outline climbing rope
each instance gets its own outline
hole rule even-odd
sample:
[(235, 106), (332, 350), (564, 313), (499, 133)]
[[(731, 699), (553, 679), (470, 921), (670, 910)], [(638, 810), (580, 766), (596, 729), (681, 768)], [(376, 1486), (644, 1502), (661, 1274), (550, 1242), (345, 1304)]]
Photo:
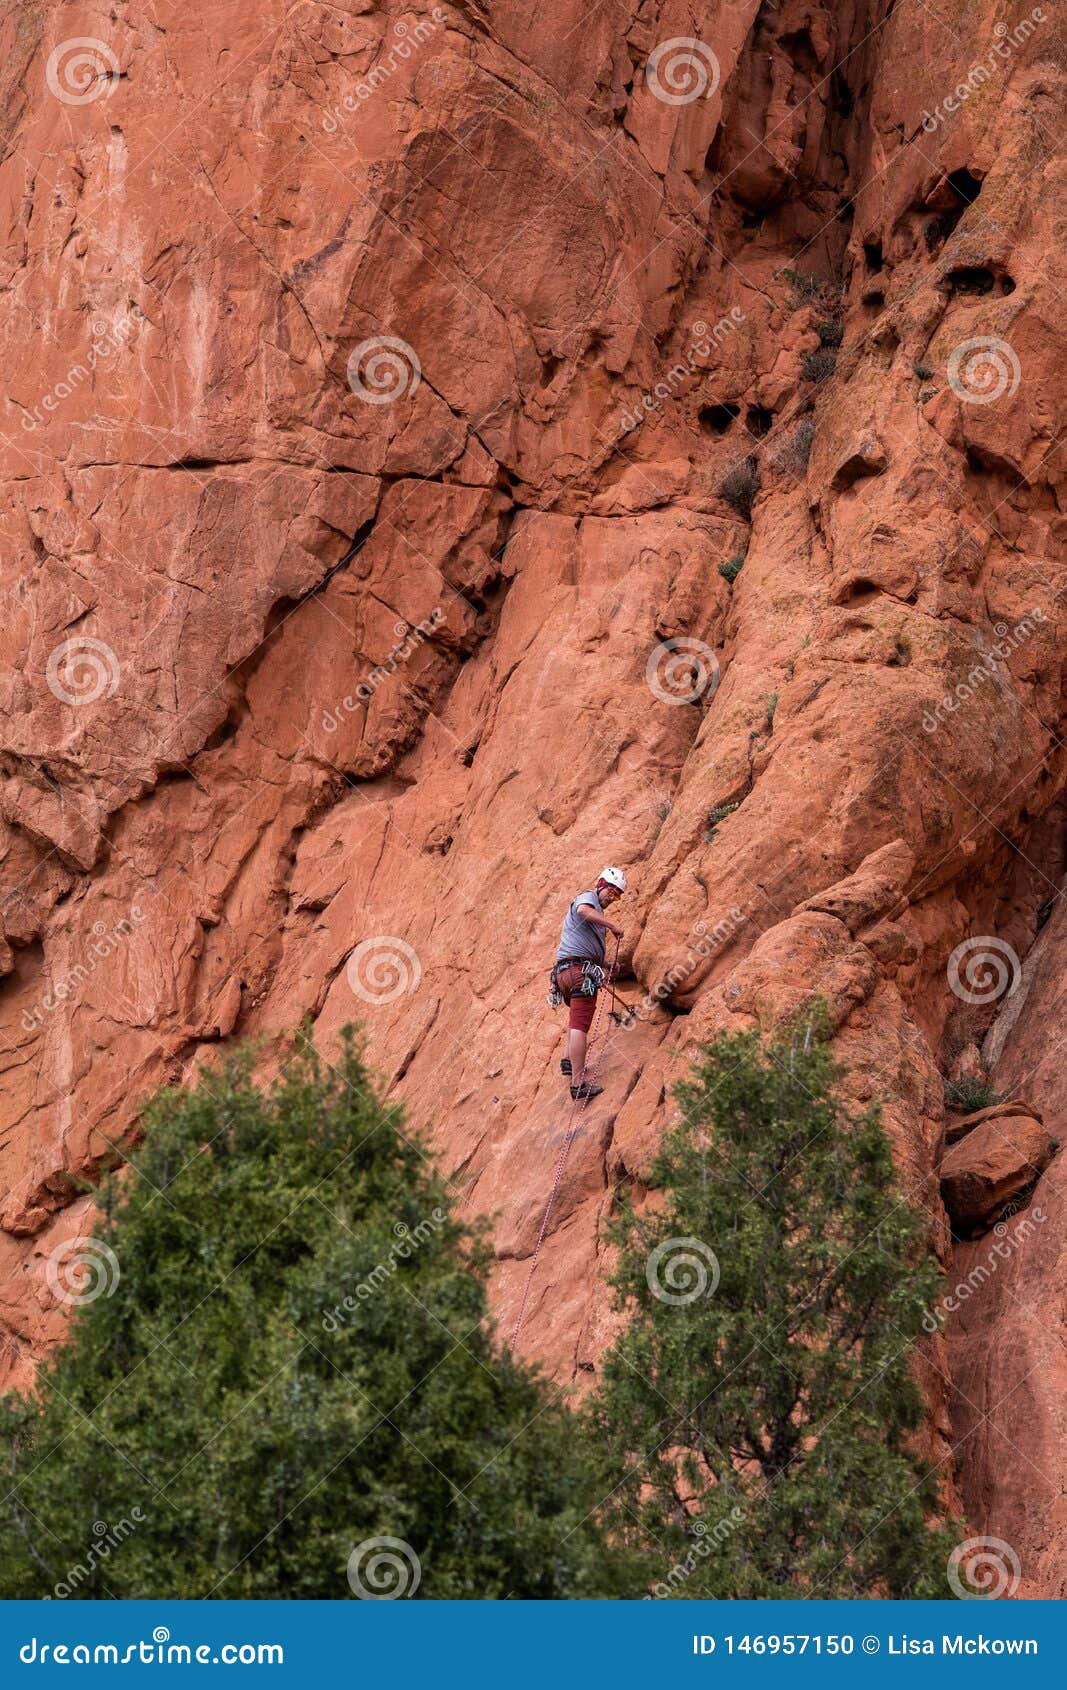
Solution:
[[(594, 1069), (590, 1075), (588, 1057), (582, 1074), (578, 1076), (579, 1096), (573, 1102), (566, 1135), (558, 1159), (554, 1177), (530, 1265), (517, 1319), (510, 1340), (510, 1347), (514, 1349), (522, 1328), (530, 1291), (559, 1186), (573, 1141), (579, 1129), (581, 1115), (590, 1100), (586, 1089), (595, 1085), (607, 1047), (607, 1038), (602, 1038)], [(616, 937), (615, 950), (607, 981), (613, 1005), (615, 1001), (613, 979), (617, 963), (620, 941)], [(589, 1039), (589, 1048), (593, 1047), (601, 1005), (598, 997)]]

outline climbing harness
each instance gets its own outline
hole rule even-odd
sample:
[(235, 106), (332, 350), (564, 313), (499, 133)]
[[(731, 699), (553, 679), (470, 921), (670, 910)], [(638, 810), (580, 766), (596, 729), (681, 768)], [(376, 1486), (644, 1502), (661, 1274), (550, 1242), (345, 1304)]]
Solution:
[(565, 1002), (569, 1003), (572, 997), (594, 997), (605, 983), (607, 976), (605, 968), (589, 959), (565, 958), (558, 961), (550, 972), (550, 988), (547, 1002), (554, 1008)]
[[(571, 1146), (579, 1130), (581, 1114), (589, 1100), (587, 1089), (595, 1085), (606, 1053), (607, 1040), (602, 1038), (592, 1074), (587, 1061), (584, 1073), (574, 1077), (578, 1084), (579, 1094), (573, 1101), (567, 1130), (557, 1163), (551, 1188), (530, 1265), (517, 1319), (509, 1345), (514, 1349), (523, 1325), (530, 1291), (550, 1218)], [(596, 964), (588, 964), (608, 987), (613, 1005), (615, 1001), (614, 982), (620, 942), (616, 937), (614, 955), (609, 969), (605, 970)], [(589, 1035), (590, 1047), (595, 1043), (596, 1026), (600, 1005), (598, 1000)], [(562, 970), (564, 962), (556, 966)], [(553, 973), (553, 990), (556, 969)], [(614, 1008), (610, 1013), (615, 1016)]]

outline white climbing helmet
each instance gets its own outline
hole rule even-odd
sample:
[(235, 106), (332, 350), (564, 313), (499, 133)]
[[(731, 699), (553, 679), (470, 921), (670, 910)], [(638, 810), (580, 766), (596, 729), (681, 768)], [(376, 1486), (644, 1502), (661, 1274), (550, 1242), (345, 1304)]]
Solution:
[(611, 866), (605, 866), (599, 875), (598, 880), (607, 883), (621, 892), (625, 892), (627, 885), (625, 873), (621, 869)]

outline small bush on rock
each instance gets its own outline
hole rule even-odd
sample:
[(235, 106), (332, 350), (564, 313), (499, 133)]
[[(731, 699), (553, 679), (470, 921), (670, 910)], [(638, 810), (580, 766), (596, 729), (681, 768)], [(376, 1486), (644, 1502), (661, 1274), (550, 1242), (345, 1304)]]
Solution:
[(760, 479), (754, 460), (747, 461), (730, 469), (723, 477), (719, 487), (719, 495), (748, 522), (751, 518), (752, 507), (756, 496), (760, 489)]
[(829, 347), (821, 347), (816, 351), (811, 351), (804, 354), (802, 362), (803, 373), (806, 379), (818, 383), (824, 382), (833, 374), (836, 367), (836, 352)]
[(983, 1078), (969, 1078), (953, 1081), (946, 1081), (944, 1089), (944, 1099), (946, 1107), (967, 1114), (973, 1113), (1003, 1101), (1001, 1095)]

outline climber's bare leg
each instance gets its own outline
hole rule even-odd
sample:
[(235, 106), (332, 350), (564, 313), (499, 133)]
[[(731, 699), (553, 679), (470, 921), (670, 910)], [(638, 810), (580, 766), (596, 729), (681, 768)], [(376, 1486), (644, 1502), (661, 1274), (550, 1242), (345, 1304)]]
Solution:
[(588, 1036), (586, 1032), (571, 1027), (568, 1033), (568, 1053), (571, 1063), (571, 1075), (572, 1085), (578, 1085), (584, 1073), (588, 1043)]

